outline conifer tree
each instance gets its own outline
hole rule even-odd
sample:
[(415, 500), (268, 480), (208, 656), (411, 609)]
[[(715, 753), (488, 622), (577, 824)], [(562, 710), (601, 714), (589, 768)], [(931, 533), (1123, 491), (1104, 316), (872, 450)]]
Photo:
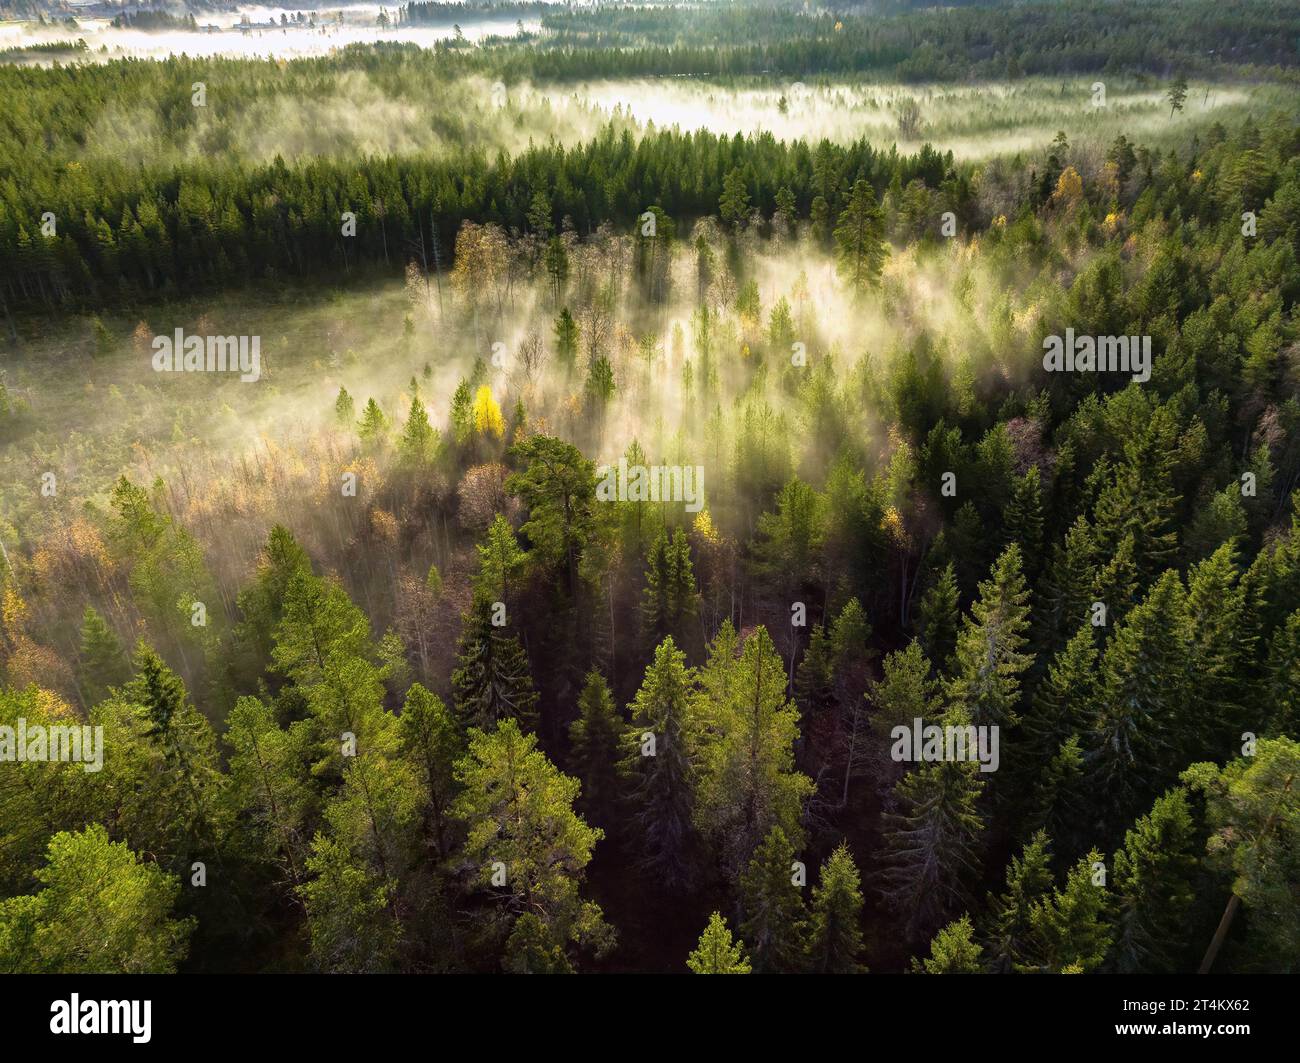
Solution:
[(822, 865), (819, 883), (813, 890), (808, 958), (808, 968), (812, 973), (833, 974), (864, 973), (865, 969), (858, 961), (862, 950), (861, 917), (863, 901), (858, 870), (846, 845), (842, 842)]
[(620, 765), (627, 780), (632, 810), (630, 823), (641, 868), (658, 886), (672, 893), (681, 890), (691, 878), (690, 855), (694, 801), (692, 774), (686, 736), (688, 704), (695, 687), (682, 654), (669, 637), (658, 648), (631, 707), (631, 724), (624, 739), (626, 753)]
[(527, 657), (517, 638), (492, 624), (493, 603), (477, 598), (467, 614), (458, 650), (457, 665), (452, 674), (453, 699), (459, 719), (465, 727), (491, 728), (504, 719), (516, 719), (524, 730), (535, 730), (537, 723), (536, 707), (538, 696), (535, 690)]
[(964, 915), (940, 930), (931, 943), (931, 955), (923, 960), (914, 959), (912, 963), (912, 973), (937, 974), (977, 974), (983, 972), (982, 949), (975, 939), (973, 926), (968, 916)]
[(1244, 906), (1251, 917), (1246, 936), (1250, 956), (1258, 967), (1289, 963), (1300, 948), (1300, 916), (1293, 902), (1295, 883), (1300, 877), (1300, 744), (1288, 736), (1260, 739), (1254, 756), (1240, 756), (1222, 767), (1211, 763), (1196, 763), (1183, 772), (1181, 779), (1188, 788), (1205, 796), (1206, 820), (1211, 836), (1206, 849), (1209, 865), (1231, 879), (1231, 892), (1222, 917), (1199, 968), (1202, 974), (1212, 969), (1240, 908)]
[(740, 928), (741, 937), (749, 949), (755, 972), (793, 973), (799, 970), (804, 959), (807, 912), (800, 890), (794, 880), (794, 850), (780, 826), (774, 826), (756, 851), (740, 881), (740, 900), (745, 919)]
[(797, 710), (785, 699), (786, 671), (765, 628), (760, 627), (745, 641), (740, 658), (717, 662), (726, 672), (725, 690), (707, 690), (698, 700), (697, 716), (704, 733), (699, 744), (696, 822), (703, 836), (715, 842), (733, 879), (738, 878), (756, 848), (773, 825), (780, 825), (790, 840), (802, 842), (801, 824), (803, 800), (812, 792), (811, 780), (794, 770), (793, 746), (797, 733)]
[(372, 396), (364, 408), (361, 419), (358, 423), (358, 434), (363, 442), (372, 445), (382, 443), (389, 427), (389, 422), (376, 401)]
[(1032, 904), (1029, 917), (1030, 929), (1027, 962), (1018, 966), (1017, 970), (1049, 973), (1089, 973), (1098, 969), (1106, 956), (1111, 944), (1113, 933), (1106, 886), (1099, 884), (1095, 867), (1101, 863), (1101, 853), (1094, 849), (1070, 870), (1063, 888), (1056, 890), (1049, 896)]
[(527, 554), (520, 548), (516, 535), (509, 522), (502, 514), (498, 513), (494, 517), (484, 542), (477, 547), (479, 566), (474, 579), (474, 591), (477, 598), (487, 602), (502, 602), (509, 606), (513, 603), (512, 590), (517, 588), (518, 581), (527, 561)]
[(1020, 770), (1029, 778), (1035, 778), (1043, 765), (1056, 755), (1062, 742), (1072, 735), (1089, 732), (1094, 722), (1093, 714), (1097, 689), (1097, 650), (1094, 629), (1090, 623), (1083, 622), (1064, 649), (1054, 658), (1045, 677), (1034, 692), (1030, 708), (1022, 721), (1024, 741)]
[(1011, 496), (1005, 511), (1006, 535), (1008, 543), (1017, 543), (1022, 551), (1024, 572), (1027, 580), (1032, 583), (1036, 579), (1041, 562), (1044, 513), (1038, 465), (1033, 465), (1015, 480)]
[(401, 938), (401, 929), (392, 912), (393, 883), (377, 873), (349, 851), (345, 845), (319, 833), (315, 836), (306, 864), (310, 877), (298, 890), (303, 902), (310, 939), (309, 963), (315, 970), (326, 973), (379, 973), (393, 970)]
[(994, 973), (1008, 973), (1026, 962), (1031, 942), (1031, 914), (1034, 907), (1052, 887), (1051, 856), (1048, 835), (1040, 829), (1025, 846), (1020, 856), (1013, 857), (1007, 869), (1005, 891), (996, 898), (990, 897), (986, 939), (989, 968)]
[(119, 686), (131, 676), (130, 664), (117, 637), (102, 616), (91, 606), (87, 606), (83, 615), (79, 661), (80, 691), (84, 705), (88, 708), (107, 697), (110, 688)]
[(643, 594), (641, 617), (643, 635), (651, 645), (657, 645), (667, 636), (686, 645), (697, 615), (698, 598), (688, 542), (682, 529), (677, 528), (670, 539), (666, 531), (661, 531), (651, 547), (647, 557), (646, 584)]
[[(976, 762), (969, 760), (955, 760), (921, 765), (907, 774), (894, 789), (898, 810), (885, 816), (880, 890), (889, 908), (905, 918), (905, 932), (909, 940), (924, 940), (949, 917), (970, 905), (969, 889), (979, 873), (978, 840), (985, 826), (975, 806), (984, 787)], [(966, 726), (971, 721), (960, 709), (952, 709), (941, 718), (943, 726)]]
[(353, 398), (344, 387), (340, 387), (334, 406), (336, 420), (340, 425), (347, 426), (351, 425), (355, 416), (355, 403)]
[(734, 942), (724, 917), (716, 911), (710, 917), (709, 922), (702, 933), (696, 948), (689, 955), (686, 962), (689, 969), (696, 974), (748, 974), (752, 971), (741, 942)]
[(425, 794), (425, 825), (438, 856), (447, 856), (450, 840), (450, 807), (456, 791), (453, 766), (463, 752), (463, 744), (455, 719), (441, 698), (416, 682), (407, 691), (399, 720), (401, 751), (415, 769)]
[(398, 442), (398, 452), (401, 463), (410, 468), (423, 468), (429, 465), (435, 457), (438, 449), (439, 437), (437, 432), (430, 423), (427, 411), (418, 395), (413, 396), (407, 420)]
[(1188, 912), (1194, 898), (1196, 832), (1185, 790), (1175, 787), (1157, 800), (1152, 809), (1127, 832), (1123, 846), (1114, 856), (1114, 874), (1116, 930), (1114, 948), (1115, 969), (1121, 973), (1173, 973), (1176, 959), (1184, 946)]
[[(456, 764), (455, 775), (462, 788), (453, 805), (454, 814), (465, 823), (467, 834), (463, 855), (481, 886), (505, 891), (506, 908), (518, 913), (533, 911), (556, 943), (586, 945), (599, 954), (613, 946), (613, 934), (597, 904), (582, 900), (579, 890), (595, 845), (605, 836), (599, 828), (591, 828), (572, 808), (581, 788), (578, 781), (559, 772), (537, 746), (536, 736), (523, 733), (513, 719), (503, 720), (492, 732), (470, 729), (467, 754)], [(493, 881), (504, 864), (504, 887)]]
[(927, 656), (939, 671), (945, 671), (955, 650), (959, 624), (959, 600), (954, 565), (949, 561), (933, 584), (922, 597), (919, 609), (917, 628), (922, 648)]
[(276, 722), (272, 710), (256, 697), (241, 697), (228, 717), (225, 741), (232, 751), (229, 760), (231, 800), (259, 834), (261, 855), (279, 865), (286, 880), (296, 885), (302, 879), (308, 841), (304, 833), (313, 796), (309, 785), (310, 747), (306, 721), (298, 721), (283, 730)]
[(171, 824), (168, 840), (153, 839), (175, 862), (177, 867), (188, 864), (190, 855), (202, 850), (218, 861), (227, 824), (220, 796), (228, 780), (220, 770), (213, 731), (207, 719), (190, 702), (183, 682), (146, 643), (140, 642), (134, 657), (135, 676), (122, 688), (122, 699), (140, 709), (144, 736), (158, 752), (161, 771), (156, 783), (162, 788), (152, 795), (152, 801), (166, 806)]
[(1185, 593), (1177, 572), (1169, 569), (1114, 633), (1102, 658), (1096, 727), (1089, 738), (1090, 787), (1103, 803), (1103, 817), (1113, 832), (1154, 796), (1176, 768), (1171, 729), (1184, 701), (1185, 655), (1180, 637), (1185, 613)]
[(877, 203), (874, 190), (868, 181), (860, 179), (854, 183), (848, 204), (839, 217), (834, 233), (836, 245), (836, 263), (839, 274), (855, 293), (860, 293), (877, 282), (889, 253), (884, 240), (884, 212)]
[(1022, 573), (1020, 548), (1013, 542), (1003, 553), (993, 567), (989, 580), (980, 584), (978, 597), (965, 621), (957, 643), (955, 676), (950, 685), (950, 698), (967, 708), (977, 726), (1012, 726), (1018, 721), (1021, 694), (1020, 677), (1032, 661), (1032, 656), (1022, 652), (1027, 640), (1029, 600)]
[[(1046, 653), (1055, 654), (1089, 617), (1089, 607), (1095, 599), (1097, 547), (1091, 527), (1082, 515), (1072, 525), (1061, 542), (1056, 545), (1043, 578), (1043, 596), (1041, 630), (1038, 641)], [(1108, 611), (1118, 614), (1118, 602), (1107, 602)]]
[(594, 670), (589, 673), (578, 704), (579, 716), (570, 726), (573, 768), (582, 785), (581, 804), (596, 823), (610, 824), (620, 794), (621, 784), (618, 768), (625, 725), (616, 710), (609, 687), (601, 674)]
[(45, 865), (34, 872), (40, 888), (35, 894), (0, 899), (0, 970), (9, 973), (86, 974), (173, 973), (186, 955), (195, 920), (171, 918), (181, 890), (179, 880), (152, 862), (137, 857), (125, 844), (112, 842), (104, 826), (93, 823), (80, 832), (58, 832), (48, 842)]

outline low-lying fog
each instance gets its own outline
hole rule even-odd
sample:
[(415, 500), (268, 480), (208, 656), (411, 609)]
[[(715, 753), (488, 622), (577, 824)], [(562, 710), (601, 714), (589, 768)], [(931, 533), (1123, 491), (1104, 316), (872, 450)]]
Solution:
[[(164, 58), (170, 55), (291, 58), (322, 55), (347, 45), (383, 42), (406, 42), (428, 47), (457, 35), (453, 19), (441, 24), (377, 26), (381, 9), (395, 22), (399, 5), (360, 4), (341, 7), (335, 3), (314, 12), (317, 25), (279, 24), (282, 14), (289, 19), (312, 12), (264, 5), (242, 6), (232, 11), (197, 14), (198, 31), (179, 29), (152, 31), (113, 27), (107, 19), (79, 19), (75, 29), (16, 22), (0, 23), (0, 50), (52, 42), (72, 42), (84, 38), (89, 51), (83, 55), (86, 61), (102, 61), (127, 57)], [(506, 13), (499, 16), (473, 15), (458, 23), (462, 36), (471, 43), (490, 36), (514, 36), (520, 20)], [(526, 32), (537, 32), (541, 20), (527, 19), (521, 21)], [(46, 56), (33, 56), (23, 61), (47, 65), (56, 59)], [(67, 56), (58, 56), (57, 61), (67, 62)]]

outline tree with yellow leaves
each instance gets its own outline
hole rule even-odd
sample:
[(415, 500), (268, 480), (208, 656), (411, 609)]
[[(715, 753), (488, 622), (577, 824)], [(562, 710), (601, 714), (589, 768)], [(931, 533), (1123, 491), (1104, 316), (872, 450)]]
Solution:
[(1052, 198), (1055, 203), (1069, 209), (1073, 208), (1082, 197), (1083, 189), (1081, 176), (1073, 166), (1066, 166), (1059, 178)]
[(473, 422), (475, 433), (481, 436), (490, 436), (500, 440), (504, 436), (504, 422), (500, 406), (493, 397), (491, 389), (488, 385), (481, 385), (477, 390), (473, 406)]

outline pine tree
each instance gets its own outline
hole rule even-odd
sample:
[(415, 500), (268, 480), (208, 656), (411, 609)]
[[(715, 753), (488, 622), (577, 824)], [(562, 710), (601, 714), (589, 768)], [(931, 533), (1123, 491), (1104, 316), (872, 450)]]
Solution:
[(719, 215), (724, 224), (739, 228), (749, 219), (750, 197), (742, 171), (738, 168), (733, 168), (724, 176), (722, 194), (719, 201)]
[(245, 822), (250, 823), (258, 835), (260, 855), (280, 866), (285, 879), (296, 885), (303, 877), (307, 843), (305, 828), (313, 796), (309, 784), (310, 751), (306, 721), (298, 721), (285, 730), (277, 725), (273, 711), (256, 697), (241, 697), (228, 717), (225, 741), (232, 751), (229, 759), (230, 795)]
[[(613, 934), (597, 904), (582, 900), (579, 890), (594, 848), (604, 835), (600, 829), (589, 827), (572, 807), (581, 787), (578, 781), (561, 773), (537, 747), (537, 737), (521, 732), (515, 720), (506, 718), (492, 732), (470, 729), (467, 754), (456, 764), (455, 775), (462, 788), (453, 805), (453, 813), (465, 823), (467, 834), (463, 857), (483, 887), (504, 889), (507, 906), (515, 912), (534, 911), (558, 944), (577, 943), (602, 953), (613, 946)], [(505, 887), (494, 885), (495, 866), (505, 866)]]
[(804, 937), (807, 912), (799, 889), (794, 880), (794, 850), (780, 826), (774, 826), (756, 851), (740, 881), (740, 903), (746, 919), (740, 926), (740, 934), (750, 951), (756, 973), (792, 973), (800, 970), (804, 957)]
[(780, 825), (792, 842), (800, 843), (803, 802), (813, 789), (810, 779), (794, 770), (793, 745), (797, 735), (797, 710), (786, 699), (786, 670), (765, 628), (760, 627), (746, 640), (739, 659), (712, 661), (726, 674), (725, 690), (706, 690), (697, 701), (696, 717), (703, 732), (698, 759), (696, 822), (703, 836), (717, 844), (725, 869), (737, 879), (756, 848), (773, 825)]
[(574, 970), (562, 946), (555, 942), (549, 930), (540, 918), (532, 912), (524, 912), (516, 919), (506, 944), (503, 968), (507, 973), (524, 974), (573, 974)]
[(935, 974), (977, 974), (983, 972), (982, 949), (975, 939), (973, 926), (968, 916), (964, 915), (939, 931), (932, 941), (930, 957), (922, 961), (914, 959), (912, 965), (912, 973)]
[(110, 688), (120, 686), (131, 676), (130, 665), (118, 639), (103, 617), (92, 606), (87, 606), (83, 615), (79, 661), (80, 691), (84, 706), (89, 707), (108, 697)]
[(822, 865), (819, 883), (812, 896), (808, 968), (812, 973), (833, 974), (865, 973), (865, 968), (857, 961), (862, 949), (861, 918), (863, 903), (858, 870), (846, 845), (842, 842)]
[(450, 843), (450, 807), (456, 791), (454, 776), (455, 761), (463, 753), (462, 740), (454, 718), (441, 698), (429, 691), (419, 683), (414, 683), (407, 691), (399, 721), (402, 753), (415, 768), (426, 798), (425, 827), (433, 842), (434, 850), (439, 856), (447, 856)]
[(624, 740), (627, 751), (621, 765), (628, 782), (632, 810), (630, 825), (642, 870), (661, 888), (672, 893), (681, 890), (689, 880), (694, 795), (685, 733), (689, 700), (695, 687), (682, 655), (670, 637), (659, 645), (631, 707), (631, 725)]
[(45, 865), (34, 872), (41, 887), (37, 893), (0, 900), (0, 970), (10, 973), (99, 974), (174, 973), (186, 955), (195, 920), (171, 918), (181, 892), (180, 881), (153, 862), (140, 859), (124, 844), (112, 842), (104, 825), (92, 824), (78, 833), (60, 832), (49, 839)]
[(708, 925), (702, 933), (696, 948), (690, 954), (686, 962), (689, 969), (696, 974), (751, 974), (751, 967), (745, 955), (742, 943), (733, 941), (732, 935), (723, 916), (715, 911), (710, 917)]
[(400, 929), (391, 912), (393, 884), (380, 876), (347, 850), (346, 846), (319, 833), (313, 839), (311, 852), (306, 863), (310, 878), (297, 890), (304, 906), (311, 946), (309, 961), (314, 970), (326, 973), (378, 973), (392, 970), (400, 940)]
[(859, 294), (877, 282), (889, 253), (888, 248), (884, 241), (884, 213), (876, 201), (874, 190), (867, 181), (860, 179), (854, 183), (849, 203), (839, 217), (834, 233), (836, 245), (836, 261), (839, 274), (855, 294)]
[(1254, 756), (1240, 756), (1222, 767), (1212, 763), (1193, 764), (1181, 774), (1182, 782), (1205, 797), (1206, 822), (1212, 834), (1205, 850), (1212, 870), (1231, 878), (1231, 893), (1222, 918), (1199, 969), (1202, 974), (1211, 971), (1239, 909), (1244, 906), (1250, 917), (1246, 935), (1246, 956), (1262, 971), (1290, 964), (1300, 950), (1300, 916), (1294, 903), (1295, 883), (1300, 877), (1300, 743), (1285, 737), (1259, 739)]
[(566, 370), (571, 371), (575, 363), (578, 350), (579, 334), (579, 327), (569, 308), (563, 307), (556, 320), (554, 328), (556, 340), (557, 356), (561, 364)]
[(618, 766), (621, 751), (620, 743), (625, 727), (615, 708), (609, 687), (599, 672), (591, 671), (578, 702), (579, 716), (570, 726), (573, 767), (583, 787), (581, 803), (596, 823), (611, 823), (621, 788)]

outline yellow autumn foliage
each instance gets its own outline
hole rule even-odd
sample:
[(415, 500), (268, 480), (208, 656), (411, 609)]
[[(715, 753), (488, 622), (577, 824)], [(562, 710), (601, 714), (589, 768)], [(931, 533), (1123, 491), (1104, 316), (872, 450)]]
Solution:
[(504, 423), (500, 407), (494, 398), (489, 385), (482, 385), (478, 388), (473, 405), (473, 422), (476, 433), (502, 438), (504, 434)]

